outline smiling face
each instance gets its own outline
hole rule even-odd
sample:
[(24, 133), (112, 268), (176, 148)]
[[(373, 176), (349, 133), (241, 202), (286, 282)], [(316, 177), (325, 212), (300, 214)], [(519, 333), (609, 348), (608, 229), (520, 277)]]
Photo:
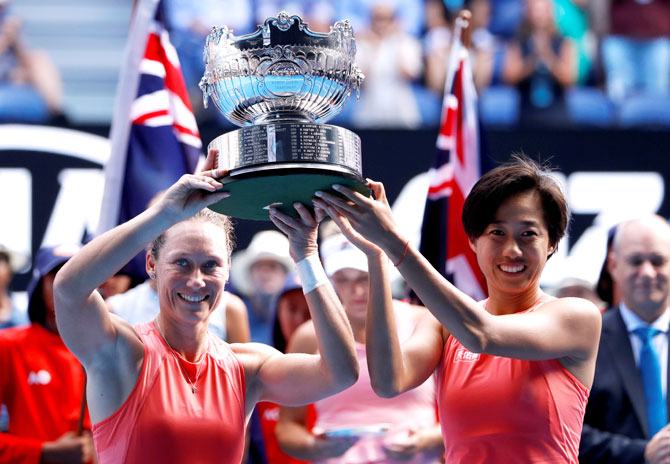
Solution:
[(548, 257), (556, 248), (550, 241), (544, 218), (542, 204), (539, 194), (533, 190), (511, 195), (501, 203), (495, 214), (493, 222), (486, 227), (482, 235), (471, 241), (471, 247), (475, 251), (479, 265), (487, 281), (490, 295), (501, 294), (517, 295), (537, 291), (541, 274)]
[(613, 250), (610, 254), (608, 262), (610, 272), (614, 281), (621, 291), (621, 297), (626, 306), (647, 322), (652, 322), (664, 312), (670, 301), (670, 228), (665, 220), (657, 218), (649, 218), (644, 220), (633, 221), (623, 225), (615, 238)]
[(156, 284), (161, 310), (180, 322), (196, 322), (206, 319), (217, 306), (228, 276), (229, 268), (229, 255), (226, 245), (226, 232), (213, 223), (195, 220), (189, 220), (177, 224), (166, 232), (164, 244), (157, 256), (150, 255), (147, 261), (147, 271), (156, 276)]

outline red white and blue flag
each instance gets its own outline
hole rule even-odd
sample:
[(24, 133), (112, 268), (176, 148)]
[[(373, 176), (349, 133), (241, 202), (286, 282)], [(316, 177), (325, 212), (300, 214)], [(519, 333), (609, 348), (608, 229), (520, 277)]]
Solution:
[[(112, 148), (111, 156), (105, 168), (105, 186), (98, 233), (103, 232), (134, 217), (145, 209), (149, 201), (156, 193), (169, 187), (185, 173), (193, 173), (202, 154), (202, 145), (182, 74), (176, 50), (171, 43), (165, 25), (161, 0), (139, 0), (135, 7), (118, 87), (110, 136)], [(144, 257), (136, 258), (137, 264), (128, 270), (144, 277)]]
[(429, 187), (422, 226), (420, 250), (436, 269), (462, 291), (478, 300), (486, 298), (486, 285), (464, 230), (461, 217), (465, 198), (481, 174), (477, 109), (477, 98), (467, 49), (461, 41), (462, 19), (458, 18), (451, 49), (442, 108), (441, 124), (437, 142), (437, 152), (433, 166), (429, 172)]

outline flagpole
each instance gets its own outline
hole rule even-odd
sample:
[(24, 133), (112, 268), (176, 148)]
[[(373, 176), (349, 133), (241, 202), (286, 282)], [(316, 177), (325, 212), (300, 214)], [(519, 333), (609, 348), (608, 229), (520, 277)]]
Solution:
[(144, 55), (147, 37), (147, 32), (154, 17), (159, 0), (137, 0), (135, 4), (128, 38), (125, 49), (116, 92), (114, 111), (110, 132), (111, 155), (105, 167), (105, 183), (97, 234), (101, 234), (117, 225), (120, 208), (121, 192), (125, 170), (125, 157), (130, 131), (131, 122), (129, 118), (131, 106), (137, 94), (140, 76), (138, 69)]
[(458, 16), (455, 21), (455, 27), (451, 42), (449, 54), (447, 58), (447, 70), (443, 95), (442, 112), (440, 121), (443, 121), (445, 111), (447, 107), (447, 99), (449, 95), (447, 89), (451, 88), (453, 84), (453, 80), (459, 65), (459, 59), (463, 46), (467, 50), (470, 45), (471, 34), (470, 29), (472, 13), (465, 9), (460, 11)]

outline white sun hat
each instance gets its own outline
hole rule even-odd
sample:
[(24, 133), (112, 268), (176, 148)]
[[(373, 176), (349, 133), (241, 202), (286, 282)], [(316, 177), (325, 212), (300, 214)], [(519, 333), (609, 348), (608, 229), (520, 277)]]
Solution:
[(235, 289), (245, 295), (251, 294), (254, 290), (251, 284), (250, 275), (250, 270), (253, 264), (259, 261), (266, 260), (276, 261), (283, 265), (288, 273), (294, 270), (295, 266), (293, 261), (289, 253), (289, 242), (285, 235), (279, 232), (272, 230), (267, 230), (256, 233), (247, 248), (233, 254), (231, 264), (231, 283)]
[(347, 240), (343, 234), (335, 234), (324, 239), (320, 248), (320, 252), (326, 274), (330, 277), (338, 271), (342, 269), (349, 268), (365, 272), (368, 272), (368, 261), (365, 254)]

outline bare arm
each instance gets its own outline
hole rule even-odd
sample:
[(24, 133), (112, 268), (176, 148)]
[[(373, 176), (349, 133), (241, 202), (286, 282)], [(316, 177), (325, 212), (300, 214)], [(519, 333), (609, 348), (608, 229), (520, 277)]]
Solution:
[(247, 308), (242, 299), (231, 293), (225, 306), (226, 316), (226, 334), (228, 343), (245, 343), (250, 341), (250, 332), (248, 320)]
[[(355, 443), (356, 439), (346, 438), (330, 439), (314, 435), (307, 427), (307, 406), (293, 407), (281, 406), (280, 411), (280, 418), (275, 430), (276, 437), (280, 446), (284, 452), (296, 458), (311, 461), (321, 460), (340, 456)], [(287, 348), (287, 353), (302, 353), (315, 354), (317, 349), (317, 342), (314, 327), (311, 321), (307, 321), (298, 328), (292, 337)]]
[[(305, 294), (315, 331), (319, 354), (315, 355), (294, 353), (285, 355), (274, 349), (261, 344), (253, 344), (246, 350), (240, 345), (234, 346), (243, 357), (247, 376), (247, 406), (252, 408), (256, 401), (263, 400), (294, 406), (308, 404), (338, 392), (352, 385), (358, 377), (358, 367), (353, 336), (349, 322), (330, 282), (326, 278), (323, 283)], [(317, 209), (317, 219), (313, 218), (308, 209), (300, 204), (295, 204), (301, 219), (295, 219), (276, 210), (271, 210), (271, 219), (276, 226), (289, 237), (291, 257), (298, 263), (311, 256), (317, 256), (316, 238), (318, 222), (323, 216), (323, 212)]]
[(325, 209), (349, 241), (363, 251), (368, 258), (368, 266), (370, 282), (370, 289), (366, 329), (366, 353), (372, 388), (379, 396), (387, 398), (396, 396), (423, 383), (433, 372), (437, 366), (441, 357), (445, 339), (442, 328), (438, 321), (428, 312), (422, 315), (412, 336), (401, 345), (399, 341), (387, 268), (389, 264), (386, 256), (379, 247), (367, 240), (354, 229), (348, 219), (331, 206), (319, 200), (314, 202)]
[[(474, 352), (533, 360), (561, 358), (565, 357), (592, 364), (595, 360), (600, 330), (600, 314), (594, 305), (579, 299), (563, 299), (545, 304), (540, 310), (534, 312), (504, 316), (491, 315), (475, 301), (455, 287), (440, 275), (420, 253), (410, 245), (404, 258), (398, 268), (409, 284), (441, 324), (467, 348)], [(397, 229), (381, 183), (370, 182), (377, 199), (370, 199), (343, 187), (337, 189), (348, 198), (349, 202), (324, 192), (321, 197), (348, 219), (352, 226), (367, 239), (383, 249), (393, 262), (398, 262), (407, 243)], [(580, 379), (588, 386), (592, 380), (592, 373)]]

